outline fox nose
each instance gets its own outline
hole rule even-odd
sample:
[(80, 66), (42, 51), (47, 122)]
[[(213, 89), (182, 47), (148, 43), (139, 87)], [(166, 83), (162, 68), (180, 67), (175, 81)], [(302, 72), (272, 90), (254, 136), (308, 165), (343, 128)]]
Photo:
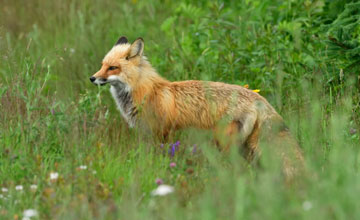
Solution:
[(92, 76), (91, 78), (90, 76), (90, 81), (93, 82), (96, 80), (96, 77)]

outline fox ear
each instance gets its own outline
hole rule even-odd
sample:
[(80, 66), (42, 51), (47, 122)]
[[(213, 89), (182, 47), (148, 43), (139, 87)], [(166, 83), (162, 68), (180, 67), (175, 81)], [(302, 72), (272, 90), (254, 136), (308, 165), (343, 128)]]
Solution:
[(124, 36), (123, 36), (119, 38), (115, 45), (124, 44), (128, 43), (128, 39)]
[(143, 39), (142, 38), (138, 38), (138, 39), (134, 41), (130, 47), (129, 55), (128, 55), (127, 59), (132, 58), (136, 56), (141, 56), (143, 55), (144, 43)]

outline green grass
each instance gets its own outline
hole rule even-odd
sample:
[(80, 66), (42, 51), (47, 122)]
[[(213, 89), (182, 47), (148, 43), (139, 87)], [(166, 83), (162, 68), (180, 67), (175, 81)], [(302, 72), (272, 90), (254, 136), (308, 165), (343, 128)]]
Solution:
[[(0, 219), (21, 219), (25, 209), (36, 209), (40, 215), (31, 219), (292, 219), (359, 219), (358, 197), (360, 193), (359, 158), (359, 118), (360, 103), (358, 69), (351, 66), (359, 56), (356, 50), (351, 50), (351, 57), (340, 51), (329, 49), (328, 35), (333, 34), (337, 26), (328, 27), (344, 9), (346, 1), (277, 1), (265, 0), (220, 2), (210, 1), (109, 1), (47, 1), (43, 0), (21, 1), (4, 0), (0, 12), (0, 186), (9, 190), (0, 194)], [(160, 74), (170, 80), (197, 79), (219, 81), (241, 85), (249, 84), (251, 88), (261, 90), (260, 94), (267, 98), (283, 117), (300, 144), (305, 158), (306, 173), (291, 184), (286, 184), (281, 171), (281, 161), (273, 147), (264, 144), (260, 168), (249, 165), (235, 150), (227, 156), (218, 152), (211, 138), (211, 132), (189, 129), (176, 133), (181, 145), (173, 158), (167, 153), (171, 143), (166, 143), (163, 148), (146, 129), (130, 130), (117, 111), (106, 87), (96, 88), (87, 79), (99, 69), (103, 57), (122, 34), (133, 40), (141, 36), (145, 41), (145, 54)], [(158, 177), (175, 187), (175, 193), (164, 197), (153, 197), (150, 192), (157, 187), (155, 182)], [(350, 37), (352, 46), (360, 42), (360, 29), (358, 25)], [(55, 181), (50, 180), (50, 172), (58, 172), (59, 178)], [(22, 192), (15, 189), (16, 185), (23, 185)], [(170, 169), (170, 162), (176, 162), (177, 166)], [(35, 191), (29, 187), (34, 184), (38, 186)], [(78, 169), (86, 164), (87, 170)], [(193, 154), (194, 144), (198, 150)]]

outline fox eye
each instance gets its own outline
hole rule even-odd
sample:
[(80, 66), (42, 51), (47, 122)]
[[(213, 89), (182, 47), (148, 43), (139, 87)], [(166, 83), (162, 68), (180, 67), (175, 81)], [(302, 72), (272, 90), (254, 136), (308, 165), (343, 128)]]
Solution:
[(107, 69), (110, 70), (114, 70), (118, 68), (119, 67), (113, 66), (111, 66)]

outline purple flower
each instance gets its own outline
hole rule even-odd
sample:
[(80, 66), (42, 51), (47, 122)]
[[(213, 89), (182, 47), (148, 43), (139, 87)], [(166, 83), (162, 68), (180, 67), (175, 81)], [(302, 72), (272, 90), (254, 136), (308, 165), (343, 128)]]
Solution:
[(164, 146), (164, 144), (162, 144), (161, 143), (160, 148), (163, 148)]
[(176, 149), (175, 146), (175, 144), (173, 144), (169, 150), (169, 153), (171, 157), (174, 157)]
[(172, 168), (176, 167), (176, 163), (175, 162), (171, 162), (169, 166)]
[(195, 143), (193, 146), (192, 152), (194, 155), (197, 151), (197, 145)]
[(157, 178), (155, 181), (157, 185), (162, 185), (164, 183), (162, 179), (161, 178)]
[(176, 141), (174, 144), (174, 145), (176, 149), (177, 150), (180, 144), (180, 141)]
[(51, 109), (51, 114), (54, 115), (55, 113), (54, 109)]

